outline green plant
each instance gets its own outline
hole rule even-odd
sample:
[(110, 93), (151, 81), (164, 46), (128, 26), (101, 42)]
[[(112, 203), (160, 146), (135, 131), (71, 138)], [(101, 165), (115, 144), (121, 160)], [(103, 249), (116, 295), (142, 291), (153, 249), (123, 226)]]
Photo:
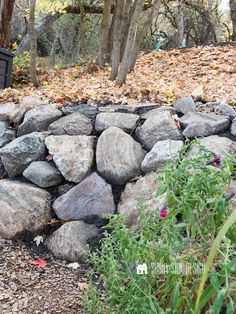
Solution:
[[(28, 51), (24, 51), (22, 54), (18, 55), (16, 54), (13, 60), (13, 83), (17, 84), (22, 83), (28, 83), (30, 80), (29, 76), (30, 60), (30, 52)], [(15, 42), (15, 44), (13, 44), (13, 53), (16, 53), (18, 48), (18, 46)]]
[[(195, 303), (197, 296), (197, 291), (211, 247), (215, 248), (214, 240), (222, 225), (230, 214), (229, 197), (225, 191), (229, 184), (234, 169), (232, 161), (227, 158), (216, 158), (213, 154), (197, 143), (193, 142), (185, 147), (173, 160), (166, 165), (163, 172), (159, 173), (157, 180), (162, 182), (161, 188), (157, 192), (157, 197), (166, 194), (166, 205), (162, 208), (147, 212), (144, 205), (140, 206), (140, 213), (139, 226), (137, 230), (130, 229), (124, 224), (122, 216), (116, 215), (110, 217), (109, 223), (105, 228), (104, 237), (98, 250), (90, 254), (90, 259), (93, 269), (90, 279), (90, 288), (85, 302), (88, 313), (163, 313), (167, 314), (196, 313)], [(207, 286), (203, 293), (201, 287), (200, 304), (202, 311), (212, 311), (218, 306), (219, 310), (224, 303), (230, 310), (234, 296), (235, 266), (232, 262), (235, 254), (235, 246), (230, 233), (226, 233), (225, 240), (219, 246), (214, 262), (215, 266), (210, 269), (206, 266), (210, 280), (206, 281)], [(139, 275), (136, 271), (137, 264), (147, 266), (148, 271), (147, 275)], [(196, 156), (189, 158), (188, 154), (193, 148), (199, 152)], [(231, 233), (235, 234), (234, 226), (232, 225)]]

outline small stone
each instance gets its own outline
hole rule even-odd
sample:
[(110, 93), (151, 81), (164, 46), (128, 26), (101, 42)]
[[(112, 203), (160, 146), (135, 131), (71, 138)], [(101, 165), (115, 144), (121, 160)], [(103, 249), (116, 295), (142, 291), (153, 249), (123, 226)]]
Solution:
[(231, 125), (230, 131), (232, 135), (236, 137), (236, 118), (234, 118)]
[(229, 117), (225, 116), (204, 113), (200, 113), (188, 112), (190, 113), (185, 114), (180, 120), (181, 125), (185, 128), (183, 132), (183, 135), (187, 138), (191, 138), (207, 136), (213, 135), (226, 130), (230, 127), (230, 122)]
[(90, 119), (94, 119), (98, 113), (98, 110), (96, 105), (86, 104), (79, 104), (79, 105), (67, 107), (63, 109), (62, 108), (62, 112), (66, 115), (72, 114), (73, 113), (78, 112), (84, 115)]
[(30, 164), (26, 170), (24, 170), (23, 175), (24, 177), (33, 183), (39, 186), (39, 187), (46, 188), (58, 185), (59, 184), (63, 181), (63, 178), (59, 171), (53, 164), (53, 163), (45, 161), (35, 161)]
[(35, 132), (35, 133), (28, 134), (21, 137), (17, 138), (11, 142), (0, 149), (0, 153), (1, 159), (5, 169), (10, 177), (14, 177), (21, 174), (27, 167), (32, 161), (43, 160), (45, 156), (46, 152), (46, 148), (44, 142), (45, 136), (43, 133), (39, 133)]
[(155, 144), (152, 149), (145, 157), (141, 165), (142, 171), (146, 173), (152, 172), (157, 170), (159, 168), (163, 167), (166, 163), (167, 161), (171, 160), (174, 155), (184, 146), (183, 142), (181, 141), (163, 140), (165, 141), (160, 141)]
[(97, 169), (98, 173), (109, 182), (114, 184), (121, 185), (126, 183), (135, 177), (141, 174), (141, 163), (145, 155), (145, 152), (142, 148), (140, 144), (133, 140), (133, 138), (120, 129), (116, 127), (110, 127), (104, 131), (101, 135), (98, 140), (96, 153), (96, 157)]
[(78, 112), (74, 113), (66, 116), (54, 122), (48, 127), (50, 134), (57, 135), (90, 135), (92, 131), (92, 124), (90, 120), (90, 119)]
[(19, 126), (18, 131), (18, 136), (22, 136), (22, 135), (38, 131), (47, 131), (49, 125), (62, 116), (62, 112), (59, 110), (51, 106), (45, 106), (43, 107), (35, 108), (28, 111), (25, 115), (23, 123)]
[(60, 219), (68, 221), (69, 220), (75, 220), (84, 219), (92, 217), (104, 218), (104, 215), (111, 214), (115, 212), (115, 206), (111, 186), (102, 179), (98, 174), (94, 172), (84, 180), (57, 199), (53, 204), (53, 208), (56, 214)]
[(94, 160), (94, 138), (85, 135), (77, 136), (62, 135), (60, 136), (48, 136), (45, 141), (45, 143), (50, 153), (53, 157), (54, 162), (66, 180), (77, 183), (81, 182), (84, 178), (90, 174), (93, 166)]
[(8, 127), (7, 123), (3, 121), (0, 121), (0, 148), (4, 146), (10, 142), (15, 139), (15, 132), (12, 128)]
[(196, 107), (193, 99), (191, 98), (193, 97), (184, 97), (177, 100), (173, 103), (173, 107), (179, 112), (184, 114), (192, 111), (192, 112), (196, 111)]
[(141, 119), (145, 119), (145, 120), (149, 118), (151, 118), (155, 116), (157, 116), (164, 112), (170, 112), (171, 114), (175, 114), (175, 112), (174, 108), (173, 108), (169, 106), (165, 106), (167, 107), (162, 107), (150, 110), (145, 113), (141, 115)]
[(97, 132), (101, 132), (110, 127), (117, 127), (121, 129), (126, 132), (130, 132), (134, 130), (139, 119), (139, 115), (134, 114), (122, 113), (114, 112), (116, 113), (101, 113), (97, 115), (95, 124), (95, 128)]
[(7, 239), (12, 239), (19, 235), (23, 234), (25, 232), (30, 232), (34, 233), (39, 231), (48, 224), (51, 218), (50, 199), (50, 194), (43, 190), (32, 185), (20, 182), (2, 179), (4, 180), (0, 180), (0, 237)]
[(236, 111), (229, 105), (225, 103), (220, 103), (219, 105), (215, 107), (215, 112), (219, 114), (226, 115), (224, 116), (228, 116), (232, 119), (236, 117)]
[(98, 228), (94, 225), (90, 225), (80, 221), (74, 221), (66, 223), (62, 226), (49, 237), (45, 242), (45, 244), (48, 248), (56, 257), (61, 258), (68, 261), (74, 262), (81, 261), (86, 262), (86, 250), (88, 242), (92, 240), (93, 238), (98, 237)]
[(164, 111), (159, 113), (159, 115), (152, 117), (148, 118), (144, 123), (143, 125), (139, 126), (136, 130), (135, 134), (140, 143), (144, 146), (145, 150), (146, 149), (150, 151), (157, 141), (166, 140), (168, 139), (173, 140), (180, 140), (182, 139), (182, 135), (177, 126), (173, 118), (169, 112), (168, 111)]

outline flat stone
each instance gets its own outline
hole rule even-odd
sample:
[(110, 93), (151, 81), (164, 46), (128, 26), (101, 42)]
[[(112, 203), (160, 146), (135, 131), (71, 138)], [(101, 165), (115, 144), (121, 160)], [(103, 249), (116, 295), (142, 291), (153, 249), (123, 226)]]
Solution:
[(155, 181), (156, 177), (156, 173), (151, 173), (146, 175), (135, 182), (131, 182), (126, 184), (124, 192), (122, 193), (120, 201), (118, 205), (118, 213), (124, 215), (124, 220), (127, 226), (132, 227), (138, 225), (139, 217), (139, 207), (142, 203), (145, 207), (145, 211), (159, 211), (162, 206), (162, 203), (164, 203), (164, 197), (156, 197), (156, 192), (161, 185)]
[(173, 107), (179, 112), (185, 114), (189, 112), (193, 112), (196, 111), (196, 107), (193, 99), (191, 98), (193, 97), (184, 97), (177, 100), (173, 103)]
[(66, 223), (62, 226), (49, 237), (45, 242), (45, 244), (48, 248), (56, 257), (73, 262), (80, 261), (86, 262), (86, 251), (88, 242), (94, 238), (98, 237), (98, 229), (93, 225), (86, 224), (80, 221), (74, 221)]
[(59, 218), (66, 221), (83, 219), (97, 217), (104, 218), (104, 215), (111, 214), (115, 212), (115, 206), (111, 186), (107, 183), (95, 172), (94, 172), (80, 183), (74, 187), (54, 201), (53, 205), (53, 209)]
[(22, 107), (21, 105), (13, 103), (14, 102), (9, 102), (5, 103), (1, 103), (0, 106), (0, 120), (3, 121), (13, 123), (18, 123), (22, 120), (25, 113), (27, 109)]
[[(209, 151), (211, 151), (217, 155), (224, 156), (222, 157), (227, 157), (229, 153), (230, 154), (235, 154), (236, 152), (236, 142), (233, 141), (228, 138), (215, 135), (211, 135), (213, 136), (206, 137), (199, 140), (202, 145), (206, 147)], [(195, 147), (187, 154), (189, 158), (190, 157), (193, 157), (199, 153), (199, 148)]]
[(92, 131), (92, 124), (90, 120), (90, 119), (78, 112), (75, 112), (75, 113), (65, 116), (54, 122), (48, 127), (50, 134), (57, 135), (90, 135)]
[(46, 106), (42, 107), (36, 108), (30, 110), (25, 114), (23, 122), (19, 127), (18, 130), (18, 136), (20, 136), (37, 131), (47, 131), (49, 125), (62, 116), (62, 112), (54, 107), (52, 106)]
[(97, 132), (101, 132), (110, 127), (117, 127), (121, 129), (126, 132), (130, 132), (134, 130), (139, 119), (139, 115), (134, 114), (122, 113), (101, 113), (97, 115), (95, 124), (95, 128)]
[(96, 105), (86, 104), (80, 104), (78, 105), (72, 106), (62, 109), (62, 112), (66, 115), (71, 114), (77, 112), (78, 112), (82, 114), (91, 119), (94, 119), (98, 113), (98, 109)]
[(35, 161), (30, 164), (23, 173), (23, 176), (30, 181), (35, 184), (39, 186), (39, 187), (46, 188), (58, 185), (59, 184), (63, 181), (63, 178), (59, 171), (53, 164), (53, 163), (46, 161)]
[(231, 125), (230, 132), (232, 135), (236, 137), (236, 118), (234, 118)]
[(15, 132), (12, 128), (8, 127), (7, 123), (3, 121), (0, 121), (0, 148), (4, 146), (10, 142), (15, 139)]
[(26, 232), (36, 233), (49, 223), (51, 218), (50, 199), (50, 194), (43, 190), (32, 185), (4, 179), (5, 180), (0, 180), (0, 237), (7, 239), (12, 239)]
[(167, 161), (171, 160), (174, 155), (178, 153), (178, 152), (184, 145), (182, 141), (164, 140), (165, 141), (160, 141), (155, 144), (150, 152), (146, 154), (146, 155), (141, 165), (142, 171), (145, 173), (147, 173), (155, 171), (159, 168), (163, 167), (166, 163)]
[(186, 114), (180, 119), (180, 121), (181, 125), (185, 128), (183, 132), (183, 135), (187, 138), (191, 138), (207, 136), (213, 135), (226, 130), (230, 128), (230, 122), (229, 117), (225, 116), (218, 115), (205, 113), (198, 113), (190, 112)]
[(35, 132), (35, 133), (28, 134), (21, 137), (17, 138), (11, 142), (0, 149), (0, 156), (5, 169), (10, 177), (14, 177), (21, 174), (27, 167), (32, 161), (43, 160), (45, 156), (46, 152), (46, 148), (44, 142), (45, 136), (43, 133), (39, 133)]
[(147, 150), (151, 150), (157, 141), (166, 140), (168, 139), (173, 140), (182, 140), (182, 135), (177, 126), (171, 114), (167, 111), (162, 111), (159, 115), (151, 117), (146, 120), (143, 125), (139, 126), (136, 130), (135, 134), (138, 140)]
[(141, 163), (145, 155), (145, 152), (142, 148), (140, 144), (134, 141), (132, 137), (120, 129), (116, 127), (110, 127), (104, 131), (98, 139), (97, 145), (96, 156), (97, 170), (99, 174), (109, 182), (114, 184), (121, 185), (126, 183), (141, 173)]
[(146, 120), (147, 119), (151, 118), (155, 116), (157, 116), (164, 112), (170, 112), (171, 114), (175, 114), (175, 112), (174, 108), (173, 108), (169, 106), (164, 106), (162, 107), (150, 110), (145, 113), (141, 115), (141, 118)]
[(113, 105), (103, 106), (99, 107), (99, 111), (102, 112), (119, 112), (128, 113), (143, 114), (150, 110), (160, 107), (160, 104), (154, 103), (137, 103), (139, 104), (129, 105)]
[(219, 105), (215, 107), (215, 112), (219, 114), (226, 115), (224, 116), (228, 116), (232, 119), (236, 117), (236, 112), (231, 106), (226, 103), (220, 103)]
[(93, 166), (94, 160), (94, 138), (85, 135), (77, 136), (62, 135), (60, 136), (48, 136), (45, 141), (45, 143), (50, 153), (53, 157), (54, 162), (66, 180), (77, 183), (81, 182), (84, 178), (90, 174)]

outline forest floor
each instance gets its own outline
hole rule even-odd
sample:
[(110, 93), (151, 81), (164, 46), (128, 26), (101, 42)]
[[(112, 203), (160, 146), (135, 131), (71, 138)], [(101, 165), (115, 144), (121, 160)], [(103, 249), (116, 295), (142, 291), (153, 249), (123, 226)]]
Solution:
[(25, 85), (17, 85), (12, 89), (8, 89), (0, 92), (0, 101), (13, 101), (18, 102), (26, 95), (34, 95), (36, 94), (53, 102), (57, 101), (62, 103), (66, 100), (80, 102), (95, 102), (103, 104), (131, 104), (139, 102), (154, 102), (162, 104), (167, 104), (172, 102), (179, 97), (192, 95), (197, 99), (207, 102), (227, 101), (230, 105), (236, 106), (236, 46), (210, 46), (185, 49), (176, 49), (168, 51), (154, 51), (148, 54), (143, 54), (139, 57), (134, 71), (128, 75), (126, 84), (120, 87), (108, 79), (110, 69), (108, 65), (104, 70), (100, 70), (95, 63), (91, 62), (84, 66), (80, 66), (63, 69), (50, 69), (45, 70), (45, 66), (39, 68), (40, 89), (35, 90), (31, 84)]
[[(85, 272), (87, 266), (83, 265), (77, 269), (69, 268), (67, 263), (56, 259), (44, 249), (40, 249), (35, 246), (23, 244), (25, 243), (0, 240), (0, 314), (10, 314), (14, 313), (21, 314), (54, 314), (58, 313), (67, 314), (85, 314), (82, 308), (83, 298), (83, 292), (87, 287)], [(41, 268), (30, 264), (31, 261), (39, 258), (47, 261), (47, 265)]]

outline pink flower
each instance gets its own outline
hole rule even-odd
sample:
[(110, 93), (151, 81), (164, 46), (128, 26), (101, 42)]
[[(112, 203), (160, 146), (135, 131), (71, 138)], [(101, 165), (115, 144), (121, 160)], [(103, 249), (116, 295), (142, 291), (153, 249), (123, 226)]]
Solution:
[(166, 218), (167, 216), (167, 210), (165, 209), (161, 209), (160, 214), (161, 220)]

